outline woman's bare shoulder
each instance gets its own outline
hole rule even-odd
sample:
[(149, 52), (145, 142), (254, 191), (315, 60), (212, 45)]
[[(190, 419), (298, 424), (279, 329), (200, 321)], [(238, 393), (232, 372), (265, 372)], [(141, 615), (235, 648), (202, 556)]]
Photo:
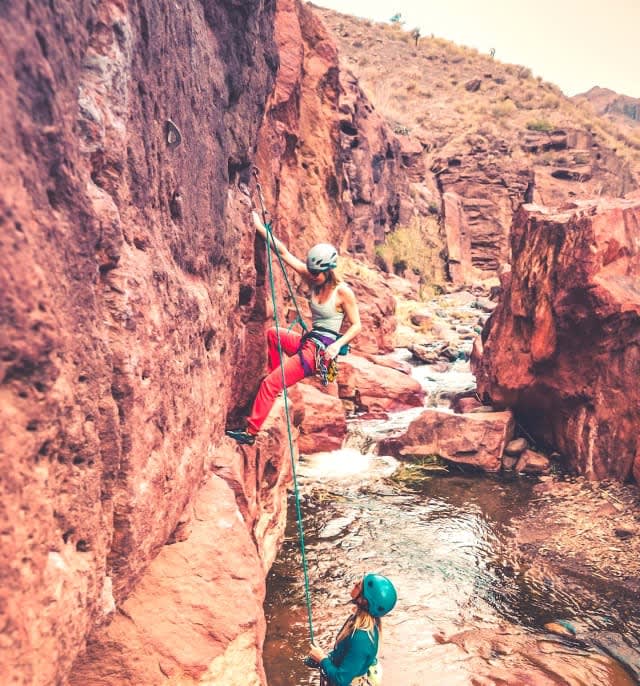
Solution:
[(353, 290), (346, 282), (342, 281), (336, 286), (336, 291), (340, 297), (350, 300), (355, 300), (355, 295)]

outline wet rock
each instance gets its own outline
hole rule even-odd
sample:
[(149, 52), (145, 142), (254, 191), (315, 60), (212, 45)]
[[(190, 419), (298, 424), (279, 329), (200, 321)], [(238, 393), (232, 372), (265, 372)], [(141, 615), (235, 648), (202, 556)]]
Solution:
[(341, 517), (331, 521), (319, 532), (318, 537), (322, 539), (333, 538), (340, 536), (342, 533), (352, 525), (356, 518), (356, 514), (354, 513), (347, 516)]
[(497, 472), (501, 466), (501, 458), (506, 442), (512, 437), (514, 426), (513, 415), (509, 411), (480, 414), (454, 414), (445, 411), (430, 409), (424, 412), (410, 424), (405, 434), (385, 440), (380, 445), (381, 453), (404, 457), (437, 455), (447, 460), (480, 468), (489, 472)]
[(520, 456), (515, 468), (518, 473), (533, 475), (549, 474), (551, 470), (550, 462), (546, 456), (542, 454), (529, 449), (525, 449)]
[(513, 440), (508, 443), (505, 449), (505, 454), (509, 456), (513, 456), (518, 457), (522, 452), (528, 448), (528, 441), (524, 438), (520, 437)]
[(427, 344), (415, 343), (409, 346), (409, 349), (415, 359), (426, 364), (435, 364), (439, 359), (439, 349)]
[(464, 352), (450, 346), (446, 346), (443, 350), (440, 351), (439, 356), (447, 360), (452, 362), (461, 359), (465, 359), (465, 355)]

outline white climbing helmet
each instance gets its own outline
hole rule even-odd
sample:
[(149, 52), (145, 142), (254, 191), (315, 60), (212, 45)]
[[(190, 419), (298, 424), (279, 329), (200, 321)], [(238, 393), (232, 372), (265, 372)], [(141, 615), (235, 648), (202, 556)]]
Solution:
[(309, 271), (322, 272), (336, 268), (338, 255), (336, 249), (332, 244), (321, 243), (312, 247), (307, 254), (306, 264)]

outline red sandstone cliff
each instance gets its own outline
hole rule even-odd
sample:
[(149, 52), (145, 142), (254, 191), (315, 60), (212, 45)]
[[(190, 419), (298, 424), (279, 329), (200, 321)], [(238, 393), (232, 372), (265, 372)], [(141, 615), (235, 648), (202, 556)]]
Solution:
[[(278, 232), (299, 252), (321, 238), (372, 257), (373, 245), (397, 221), (398, 201), (405, 191), (398, 144), (368, 106), (356, 84), (339, 74), (335, 49), (321, 25), (306, 8), (288, 0), (266, 6), (257, 2), (186, 2), (176, 6), (113, 0), (94, 6), (63, 0), (45, 7), (20, 2), (0, 9), (3, 93), (0, 150), (1, 336), (2, 614), (5, 627), (0, 680), (20, 684), (264, 683), (262, 664), (264, 578), (282, 537), (289, 466), (280, 411), (255, 449), (241, 450), (222, 437), (226, 421), (240, 414), (253, 395), (264, 361), (263, 332), (270, 319), (263, 252), (248, 221), (247, 198), (238, 188), (257, 161)], [(363, 337), (362, 350), (373, 352), (389, 347), (394, 305), (390, 292), (376, 293), (359, 280), (370, 337)]]
[[(118, 656), (98, 636), (89, 653), (93, 668), (78, 662), (71, 683), (159, 683), (178, 671), (193, 678), (221, 662), (242, 658), (255, 683), (263, 682), (261, 663), (263, 578), (282, 532), (288, 464), (274, 442), (244, 458), (222, 436), (228, 410), (235, 404), (234, 371), (248, 358), (246, 322), (261, 315), (264, 295), (254, 270), (253, 241), (241, 195), (230, 183), (236, 170), (249, 166), (278, 59), (272, 35), (273, 7), (256, 1), (156, 3), (115, 0), (99, 3), (61, 0), (50, 3), (13, 2), (0, 7), (1, 76), (0, 161), (1, 424), (2, 612), (3, 635), (0, 682), (20, 684), (63, 684), (92, 630), (117, 615), (110, 627), (130, 646), (141, 645), (137, 657)], [(187, 623), (185, 638), (200, 621), (204, 639), (180, 657), (178, 630), (151, 643), (146, 632), (169, 627), (157, 618), (164, 612)], [(195, 573), (208, 590), (185, 593), (178, 609), (157, 598), (159, 573), (183, 590)], [(197, 618), (187, 611), (221, 594), (222, 590), (242, 612)], [(175, 528), (195, 501), (196, 539), (167, 547)], [(152, 644), (153, 680), (138, 662)], [(215, 558), (232, 546), (237, 550), (223, 564)], [(177, 124), (183, 140), (177, 143), (167, 121)], [(144, 608), (154, 606), (154, 622)]]
[(512, 235), (513, 271), (505, 275), (502, 299), (485, 328), (484, 353), (476, 371), (480, 391), (488, 394), (495, 403), (513, 407), (522, 425), (542, 444), (560, 451), (568, 465), (592, 478), (640, 479), (640, 443), (637, 430), (640, 420), (640, 399), (637, 382), (640, 371), (640, 203), (636, 201), (607, 201), (574, 203), (554, 211), (527, 204), (515, 216)]

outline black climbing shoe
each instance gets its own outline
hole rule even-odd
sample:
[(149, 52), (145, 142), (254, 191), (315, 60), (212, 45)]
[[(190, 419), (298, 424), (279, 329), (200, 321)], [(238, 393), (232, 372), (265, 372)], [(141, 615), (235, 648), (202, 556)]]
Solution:
[(239, 430), (227, 430), (225, 434), (235, 440), (240, 444), (253, 445), (255, 442), (256, 436), (244, 430), (237, 429)]

